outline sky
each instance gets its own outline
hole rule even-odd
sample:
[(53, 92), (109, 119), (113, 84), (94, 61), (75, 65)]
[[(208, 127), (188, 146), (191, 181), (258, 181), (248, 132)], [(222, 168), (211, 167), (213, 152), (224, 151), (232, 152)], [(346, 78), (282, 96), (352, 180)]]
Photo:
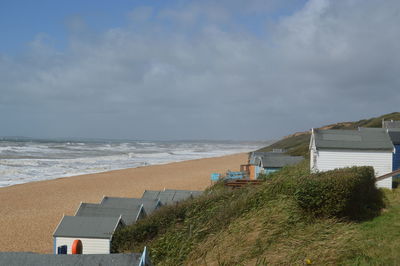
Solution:
[(38, 0), (34, 1), (0, 0), (0, 136), (57, 137), (168, 140), (201, 139), (224, 140), (268, 140), (336, 122), (359, 120), (397, 111), (400, 100), (400, 1), (396, 0), (201, 0), (196, 1), (184, 0), (128, 0), (108, 1), (104, 0), (68, 1)]

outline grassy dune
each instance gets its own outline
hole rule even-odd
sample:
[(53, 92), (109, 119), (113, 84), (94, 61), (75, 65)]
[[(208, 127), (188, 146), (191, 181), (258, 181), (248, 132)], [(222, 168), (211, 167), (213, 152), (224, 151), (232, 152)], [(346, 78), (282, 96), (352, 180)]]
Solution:
[(400, 190), (384, 191), (386, 206), (378, 216), (368, 220), (356, 221), (345, 217), (327, 216), (316, 216), (300, 207), (294, 196), (299, 185), (298, 181), (309, 175), (308, 162), (306, 161), (298, 165), (286, 168), (272, 176), (263, 186), (251, 187), (233, 191), (224, 188), (220, 183), (209, 189), (210, 193), (194, 200), (188, 200), (176, 206), (167, 207), (138, 223), (117, 232), (113, 244), (114, 251), (122, 252), (133, 251), (140, 251), (145, 244), (149, 247), (152, 258), (157, 265), (273, 265), (279, 264), (289, 265), (303, 265), (307, 259), (317, 265), (394, 265), (400, 262), (399, 246), (400, 242)]

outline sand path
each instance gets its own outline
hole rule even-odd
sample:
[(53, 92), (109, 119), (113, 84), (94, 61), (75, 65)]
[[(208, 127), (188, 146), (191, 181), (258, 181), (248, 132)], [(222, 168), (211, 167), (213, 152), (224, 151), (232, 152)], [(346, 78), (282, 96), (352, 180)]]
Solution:
[(51, 253), (53, 248), (53, 240), (52, 235), (63, 214), (73, 216), (81, 201), (86, 202), (99, 203), (103, 195), (125, 197), (140, 197), (145, 189), (160, 190), (165, 188), (178, 189), (203, 190), (210, 185), (210, 173), (217, 172), (224, 172), (229, 169), (238, 170), (239, 166), (247, 160), (247, 154), (245, 153), (221, 157), (195, 160), (176, 163), (120, 170), (96, 174), (85, 175), (30, 183), (0, 188), (0, 251), (27, 251), (43, 253)]

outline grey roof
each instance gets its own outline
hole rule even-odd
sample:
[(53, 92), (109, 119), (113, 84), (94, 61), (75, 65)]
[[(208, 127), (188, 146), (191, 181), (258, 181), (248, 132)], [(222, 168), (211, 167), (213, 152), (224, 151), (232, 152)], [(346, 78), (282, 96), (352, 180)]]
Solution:
[(159, 199), (163, 205), (167, 205), (175, 203), (174, 199), (175, 193), (174, 191), (161, 191), (159, 195)]
[(159, 197), (159, 195), (161, 191), (147, 190), (145, 190), (142, 196), (142, 198), (147, 199), (158, 199)]
[(105, 206), (100, 204), (86, 203), (81, 203), (81, 204), (75, 215), (75, 216), (96, 217), (117, 217), (122, 216), (122, 222), (126, 225), (132, 224), (137, 221), (143, 211), (143, 207), (142, 203), (133, 204), (130, 206), (122, 206), (118, 207), (112, 206)]
[(135, 198), (126, 198), (112, 197), (108, 197), (104, 196), (100, 204), (104, 206), (110, 207), (125, 208), (131, 208), (143, 204), (144, 209), (146, 213), (146, 214), (150, 214), (153, 212), (162, 205), (160, 201), (157, 199)]
[(260, 162), (260, 158), (271, 155), (286, 155), (284, 152), (284, 150), (278, 150), (278, 151), (260, 152), (251, 152), (249, 158), (249, 164), (254, 165), (258, 165)]
[(191, 198), (196, 197), (202, 194), (202, 191), (183, 190), (174, 190), (166, 189), (164, 192), (164, 193), (169, 192), (174, 192), (173, 201), (173, 202), (177, 202), (185, 200)]
[(203, 191), (182, 190), (175, 190), (167, 189), (163, 191), (150, 191), (146, 190), (143, 194), (142, 198), (158, 198), (161, 202), (164, 205), (168, 205), (176, 203), (187, 199), (190, 198), (198, 196), (203, 193), (201, 192)]
[(178, 190), (166, 189), (163, 191), (167, 192), (171, 192), (171, 191), (175, 192), (175, 196), (177, 197), (181, 197), (185, 195), (188, 197), (191, 197), (189, 196), (195, 197), (200, 196), (203, 192), (204, 191), (188, 190)]
[(193, 197), (197, 197), (203, 194), (205, 192), (201, 191), (191, 191), (191, 193)]
[(313, 136), (315, 143), (317, 149), (321, 148), (332, 149), (345, 149), (368, 150), (393, 150), (393, 145), (388, 134), (383, 130), (378, 130), (360, 129), (358, 130), (314, 130), (314, 134)]
[(111, 239), (114, 232), (120, 223), (120, 217), (94, 217), (72, 216), (64, 216), (53, 235), (55, 237), (71, 237), (88, 238), (92, 238)]
[(260, 158), (263, 167), (266, 168), (281, 168), (285, 166), (292, 165), (296, 164), (305, 159), (301, 156), (291, 156), (283, 154), (269, 154), (262, 157)]
[(0, 253), (0, 265), (17, 266), (23, 265), (36, 266), (60, 266), (58, 265), (65, 266), (69, 265), (78, 266), (95, 266), (104, 265), (127, 266), (137, 266), (139, 265), (142, 254), (138, 253), (124, 254), (93, 254), (71, 255), (40, 254), (24, 252), (6, 252), (4, 253)]
[(363, 127), (359, 127), (358, 130), (361, 131), (365, 131), (380, 132), (387, 132), (387, 129), (383, 128), (373, 128)]
[(271, 152), (257, 152), (257, 151), (249, 153), (249, 158), (248, 156), (249, 164), (256, 164), (256, 160), (260, 157), (265, 156), (265, 155), (273, 152), (269, 151)]
[(391, 140), (393, 144), (398, 145), (400, 144), (400, 129), (398, 128), (359, 128), (360, 131), (377, 131), (386, 132), (388, 133)]

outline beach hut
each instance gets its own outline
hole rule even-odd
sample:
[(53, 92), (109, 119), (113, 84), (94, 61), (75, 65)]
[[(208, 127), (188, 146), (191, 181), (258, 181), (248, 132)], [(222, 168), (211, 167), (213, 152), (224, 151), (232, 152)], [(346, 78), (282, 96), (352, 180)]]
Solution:
[(142, 196), (142, 198), (147, 199), (159, 199), (162, 205), (168, 205), (175, 204), (181, 201), (191, 198), (196, 197), (202, 194), (202, 191), (182, 190), (177, 190), (165, 189), (162, 191), (145, 190)]
[(130, 209), (135, 208), (143, 204), (144, 210), (147, 215), (151, 214), (153, 212), (157, 209), (162, 206), (161, 201), (158, 199), (133, 198), (129, 198), (111, 197), (104, 196), (100, 204), (101, 205), (106, 207), (117, 208), (125, 208)]
[(108, 254), (90, 254), (72, 255), (74, 256), (66, 255), (46, 254), (42, 254), (27, 252), (0, 252), (0, 264), (10, 266), (19, 266), (23, 265), (36, 266), (75, 266), (79, 265), (92, 266), (106, 265), (121, 266), (152, 266), (152, 264), (145, 249), (144, 253)]
[(58, 247), (67, 246), (67, 254), (73, 254), (73, 244), (76, 243), (76, 240), (80, 240), (82, 244), (82, 254), (109, 254), (113, 235), (115, 231), (118, 227), (123, 226), (120, 215), (119, 217), (97, 217), (75, 216), (64, 216), (53, 234), (54, 248), (54, 253), (57, 254)]
[(400, 129), (395, 129), (397, 130), (391, 129), (393, 130), (389, 130), (388, 133), (393, 144), (395, 148), (394, 154), (393, 155), (392, 170), (394, 171), (400, 169)]
[[(312, 172), (332, 170), (338, 168), (357, 166), (370, 166), (374, 167), (376, 175), (379, 176), (392, 172), (393, 152), (395, 150), (388, 133), (383, 130), (321, 130), (313, 129), (309, 146), (310, 152), (310, 167)], [(377, 187), (392, 188), (392, 178), (390, 177), (377, 182)]]
[(258, 175), (260, 171), (259, 164), (260, 158), (267, 152), (251, 152), (250, 154), (249, 152), (248, 165), (248, 173), (249, 179), (253, 180), (257, 179)]
[(300, 156), (292, 156), (280, 153), (276, 153), (272, 152), (272, 153), (265, 154), (264, 156), (260, 157), (256, 163), (258, 163), (258, 168), (256, 171), (258, 177), (258, 174), (263, 173), (267, 175), (280, 170), (281, 169), (286, 166), (294, 165), (304, 160), (304, 157)]
[(167, 192), (163, 191), (157, 191), (149, 190), (145, 190), (142, 196), (143, 199), (156, 199), (160, 201), (162, 205), (168, 205), (173, 204), (173, 198), (175, 193), (172, 191)]
[(388, 131), (390, 137), (395, 148), (395, 151), (393, 157), (393, 171), (400, 169), (400, 121), (396, 121), (392, 120), (387, 121), (383, 120), (382, 123), (382, 127)]
[(81, 203), (75, 215), (75, 216), (96, 217), (120, 217), (121, 215), (121, 220), (124, 225), (130, 225), (143, 218), (146, 217), (146, 213), (144, 210), (143, 204), (139, 202), (135, 203), (137, 204), (132, 204), (128, 206), (118, 206), (120, 207), (112, 206), (106, 206), (101, 204), (85, 203)]
[(267, 152), (252, 152), (249, 158), (249, 162), (252, 166), (249, 176), (250, 179), (257, 179), (260, 174), (269, 174), (278, 171), (285, 166), (297, 164), (304, 159), (302, 156), (291, 156), (286, 154), (282, 152), (282, 149), (277, 151)]

